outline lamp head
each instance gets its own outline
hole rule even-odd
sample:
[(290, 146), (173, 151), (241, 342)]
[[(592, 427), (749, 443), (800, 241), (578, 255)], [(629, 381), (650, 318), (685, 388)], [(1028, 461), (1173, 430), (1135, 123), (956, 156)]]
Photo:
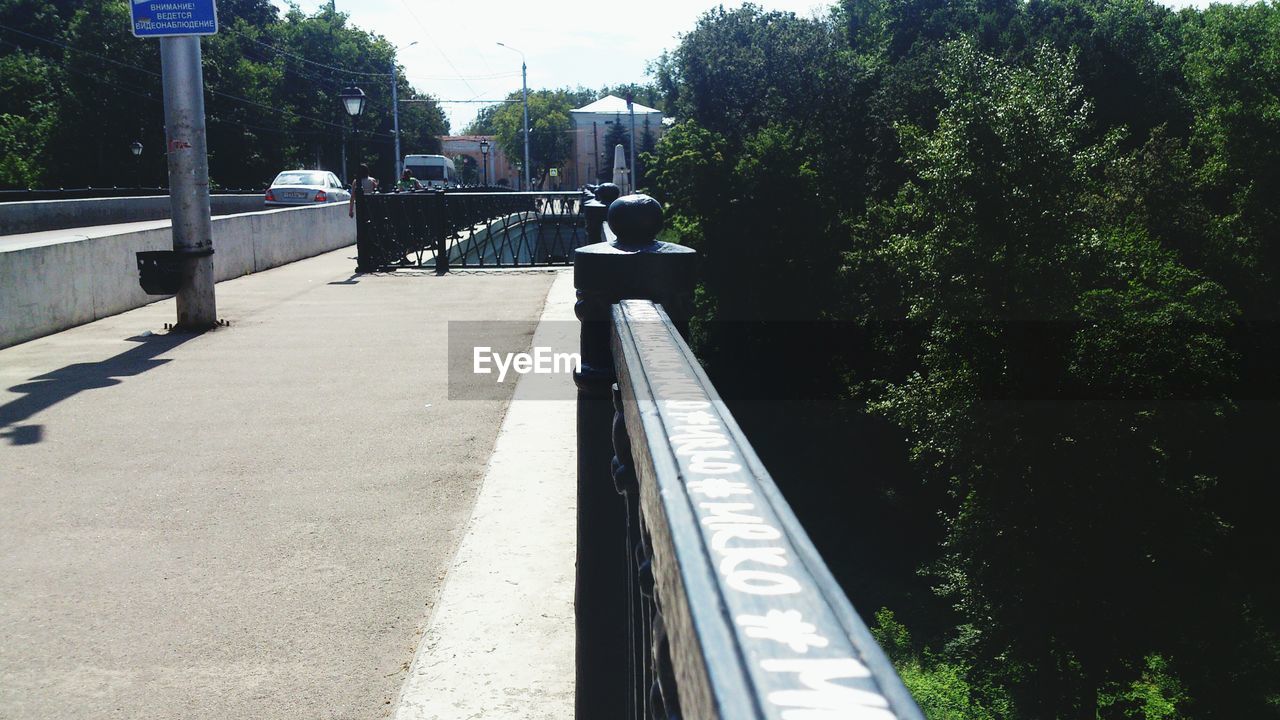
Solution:
[(352, 117), (359, 116), (363, 111), (366, 105), (367, 97), (363, 90), (357, 87), (352, 86), (343, 89), (339, 95), (346, 111)]

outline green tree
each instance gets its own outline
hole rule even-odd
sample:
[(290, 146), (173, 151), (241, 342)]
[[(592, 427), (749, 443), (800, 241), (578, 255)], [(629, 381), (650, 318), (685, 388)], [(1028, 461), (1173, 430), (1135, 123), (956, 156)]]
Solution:
[(481, 181), (481, 175), (479, 165), (475, 159), (468, 155), (457, 155), (452, 158), (455, 164), (460, 183), (464, 185), (478, 185)]
[[(1096, 180), (1118, 156), (1117, 141), (1090, 144), (1088, 108), (1071, 62), (1043, 48), (1030, 68), (1013, 67), (979, 51), (971, 41), (950, 44), (941, 86), (946, 102), (934, 131), (902, 128), (912, 179), (893, 202), (875, 209), (862, 241), (899, 273), (908, 317), (920, 327), (916, 372), (887, 386), (878, 406), (905, 428), (922, 471), (948, 484), (957, 504), (948, 514), (946, 553), (935, 569), (941, 590), (957, 604), (967, 627), (952, 646), (957, 660), (1009, 687), (1021, 713), (1029, 717), (1094, 717), (1099, 687), (1169, 640), (1166, 628), (1218, 607), (1214, 599), (1171, 603), (1183, 580), (1167, 566), (1213, 575), (1211, 567), (1192, 560), (1224, 552), (1222, 529), (1209, 501), (1217, 480), (1197, 461), (1221, 438), (1233, 357), (1225, 342), (1237, 311), (1221, 286), (1184, 265), (1141, 227), (1100, 225), (1084, 210), (1108, 189)], [(1083, 596), (1068, 590), (1090, 580), (1107, 589)]]
[(1075, 52), (1077, 63), (1077, 79), (1094, 105), (1091, 120), (1099, 136), (1119, 127), (1128, 128), (1127, 145), (1134, 148), (1145, 142), (1154, 128), (1163, 125), (1174, 137), (1185, 138), (1191, 119), (1184, 99), (1185, 87), (1181, 72), (1182, 40), (1181, 24), (1173, 10), (1149, 0), (1036, 0), (1027, 4), (1008, 29), (1008, 57), (1027, 60), (1041, 43), (1050, 43), (1061, 52)]
[[(981, 693), (972, 687), (967, 677), (970, 673), (967, 668), (951, 663), (935, 654), (917, 647), (908, 630), (888, 608), (882, 608), (874, 614), (875, 623), (871, 628), (873, 636), (895, 665), (906, 687), (927, 717), (951, 720), (995, 720), (1011, 717), (1013, 709), (1008, 698), (999, 692)], [(995, 696), (984, 700), (982, 695)]]
[(224, 187), (239, 188), (260, 188), (286, 165), (290, 143), (286, 142), (295, 126), (293, 119), (277, 110), (274, 102), (281, 94), (287, 72), (284, 63), (277, 60), (279, 54), (270, 47), (274, 41), (275, 8), (263, 0), (241, 0), (229, 7), (219, 4), (221, 32), (202, 41), (206, 95), (206, 121), (211, 179)]
[[(1174, 12), (1140, 0), (874, 0), (843, 3), (829, 18), (806, 20), (749, 7), (711, 12), (650, 68), (669, 114), (680, 119), (653, 152), (650, 181), (677, 236), (703, 254), (696, 348), (724, 394), (760, 386), (759, 367), (770, 367), (770, 387), (840, 393), (847, 405), (812, 424), (813, 402), (744, 420), (766, 461), (797, 477), (783, 488), (814, 532), (841, 537), (828, 550), (875, 543), (876, 514), (902, 519), (884, 531), (919, 543), (842, 572), (861, 605), (893, 605), (921, 635), (915, 656), (942, 702), (986, 708), (1002, 717), (1261, 717), (1275, 714), (1280, 591), (1259, 580), (1253, 548), (1280, 546), (1275, 484), (1257, 482), (1275, 426), (1276, 286), (1276, 181), (1277, 2)], [(763, 331), (735, 338), (708, 319), (853, 319), (824, 336), (815, 353), (773, 353)], [(846, 467), (797, 459), (804, 433), (817, 432), (833, 447), (857, 447), (857, 482), (831, 484), (806, 517), (807, 478), (841, 476)], [(909, 577), (913, 562), (925, 567), (941, 598)], [(908, 475), (895, 460), (904, 439), (916, 466)]]
[[(37, 55), (19, 52), (0, 57), (0, 97), (7, 98), (5, 111), (0, 113), (0, 187), (38, 187), (46, 173), (45, 166), (48, 141), (54, 127), (56, 104), (49, 91), (56, 79), (51, 64)], [(24, 107), (8, 107), (9, 103), (18, 98), (25, 98)]]
[(59, 62), (62, 70), (55, 124), (47, 147), (57, 148), (47, 159), (50, 179), (68, 187), (128, 185), (132, 178), (119, 171), (135, 167), (129, 144), (139, 139), (150, 152), (142, 159), (153, 168), (162, 161), (162, 104), (158, 51), (154, 43), (139, 41), (123, 30), (109, 31), (105, 28), (129, 28), (129, 6), (112, 0), (87, 0), (68, 19)]
[(635, 83), (630, 83), (611, 86), (605, 86), (595, 93), (593, 93), (581, 104), (585, 104), (609, 95), (625, 99), (628, 95), (632, 96), (634, 102), (661, 111), (665, 109), (665, 103), (660, 86), (656, 83), (639, 84)]
[(493, 115), (504, 106), (502, 105), (489, 105), (482, 108), (478, 111), (477, 115), (463, 130), (464, 134), (473, 135), (493, 135), (495, 132), (493, 121)]
[(662, 72), (675, 97), (666, 108), (668, 114), (697, 121), (700, 126), (717, 133), (736, 145), (753, 131), (784, 119), (796, 123), (805, 132), (829, 131), (833, 121), (839, 126), (834, 99), (847, 100), (845, 83), (834, 82), (843, 74), (857, 71), (844, 64), (838, 36), (828, 24), (816, 20), (802, 19), (791, 13), (766, 12), (756, 5), (746, 4), (730, 11), (722, 7), (708, 12), (668, 58)]
[[(570, 112), (574, 107), (570, 90), (538, 90), (529, 93), (528, 100), (530, 169), (532, 181), (539, 187), (544, 183), (551, 168), (560, 166), (569, 159), (572, 149), (572, 134)], [(507, 98), (512, 101), (500, 106), (492, 112), (491, 121), (497, 143), (507, 157), (522, 162), (524, 155), (523, 122), (523, 106), (518, 91)]]
[(1280, 211), (1273, 199), (1280, 195), (1280, 150), (1273, 138), (1280, 137), (1280, 3), (1259, 3), (1244, 6), (1216, 5), (1190, 18), (1187, 25), (1188, 47), (1185, 70), (1195, 117), (1193, 148), (1203, 159), (1199, 178), (1216, 219), (1208, 235), (1222, 267), (1247, 294), (1246, 305), (1268, 319), (1280, 318), (1280, 297), (1275, 288), (1280, 276)]
[[(164, 185), (167, 175), (158, 43), (128, 35), (128, 5), (118, 0), (37, 3), (30, 0), (0, 0), (0, 86), (13, 90), (0, 96), (0, 116), (4, 116), (0, 160), (6, 184), (42, 183), (58, 186), (121, 185), (132, 183), (136, 169), (143, 184)], [(221, 33), (202, 40), (211, 182), (223, 187), (260, 187), (285, 166), (305, 166), (338, 170), (350, 123), (339, 107), (338, 93), (347, 85), (361, 85), (370, 97), (360, 123), (360, 145), (380, 176), (391, 177), (393, 161), (389, 74), (395, 51), (384, 39), (348, 24), (347, 16), (324, 7), (309, 16), (294, 6), (282, 16), (268, 0), (230, 0), (220, 5)], [(424, 101), (404, 104), (401, 114), (402, 135), (408, 152), (438, 152), (440, 135), (449, 129), (435, 100), (414, 90), (401, 75), (398, 90), (401, 98)], [(143, 144), (143, 155), (135, 161), (128, 148), (135, 139)]]
[(650, 166), (653, 160), (656, 149), (656, 139), (650, 119), (646, 114), (637, 146), (637, 155), (636, 184), (638, 188), (648, 188), (650, 181)]

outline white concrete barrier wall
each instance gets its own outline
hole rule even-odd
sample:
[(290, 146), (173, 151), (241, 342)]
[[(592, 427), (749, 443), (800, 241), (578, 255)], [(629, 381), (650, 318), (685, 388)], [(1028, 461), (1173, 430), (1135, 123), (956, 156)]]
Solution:
[[(105, 198), (14, 202), (0, 203), (0, 235), (9, 235), (140, 221), (169, 219), (171, 210), (169, 195), (120, 198)], [(264, 196), (260, 194), (210, 195), (212, 215), (226, 215), (250, 212), (265, 209)]]
[[(136, 251), (172, 249), (171, 228), (163, 228), (74, 239), (31, 247), (0, 251), (0, 349), (147, 304), (162, 298), (142, 293), (136, 263)], [(354, 244), (356, 223), (348, 218), (345, 202), (323, 205), (213, 218), (215, 277), (219, 282)]]

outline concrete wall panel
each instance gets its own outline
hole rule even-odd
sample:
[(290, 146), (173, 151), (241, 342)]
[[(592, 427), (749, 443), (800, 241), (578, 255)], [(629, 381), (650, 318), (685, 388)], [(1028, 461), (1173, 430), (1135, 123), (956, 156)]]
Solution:
[[(167, 195), (124, 198), (108, 198), (0, 203), (0, 236), (53, 230), (165, 219), (170, 218), (170, 200)], [(211, 195), (212, 214), (216, 216), (251, 212), (264, 209), (265, 205), (262, 194), (243, 195)]]
[[(0, 252), (0, 347), (6, 347), (153, 302), (161, 298), (144, 294), (139, 286), (135, 252), (171, 248), (171, 231), (168, 227), (94, 237), (75, 237), (64, 242)], [(347, 217), (346, 204), (332, 204), (214, 218), (213, 231), (215, 277), (220, 281), (267, 269), (355, 243), (355, 223)]]

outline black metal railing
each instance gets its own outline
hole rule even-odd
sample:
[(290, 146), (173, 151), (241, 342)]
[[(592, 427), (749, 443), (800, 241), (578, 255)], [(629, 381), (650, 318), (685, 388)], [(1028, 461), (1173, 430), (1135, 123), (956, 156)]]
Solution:
[(447, 270), (451, 267), (513, 267), (572, 264), (574, 250), (588, 243), (583, 203), (585, 196), (578, 192), (472, 192), (452, 190), (360, 195), (356, 196), (358, 261), (360, 271), (408, 267)]
[(923, 718), (892, 666), (856, 613), (670, 319), (651, 301), (626, 300), (613, 308), (612, 347), (616, 374), (613, 472), (616, 489), (623, 496), (628, 529), (627, 556), (632, 564), (629, 598), (631, 718), (785, 718), (789, 710), (808, 718)]
[(661, 225), (661, 208), (652, 199), (633, 195), (610, 204), (607, 220), (616, 239), (579, 250), (575, 267), (576, 311), (581, 323), (581, 371), (577, 373), (578, 497), (576, 716), (582, 720), (607, 719), (816, 720), (923, 720), (923, 715), (824, 562), (683, 339), (683, 323), (690, 316), (698, 256), (690, 249), (653, 240)]

